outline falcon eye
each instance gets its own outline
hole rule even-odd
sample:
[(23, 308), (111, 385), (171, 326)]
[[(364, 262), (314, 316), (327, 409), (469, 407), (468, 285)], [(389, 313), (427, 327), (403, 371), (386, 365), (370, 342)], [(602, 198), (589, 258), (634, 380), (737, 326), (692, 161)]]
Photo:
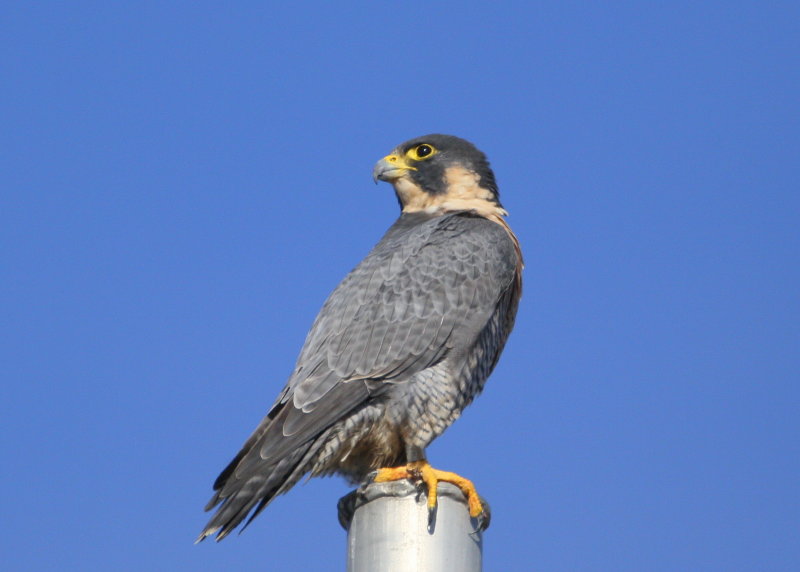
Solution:
[(429, 157), (435, 154), (437, 151), (434, 147), (428, 144), (423, 143), (406, 152), (410, 159), (417, 160), (421, 160)]

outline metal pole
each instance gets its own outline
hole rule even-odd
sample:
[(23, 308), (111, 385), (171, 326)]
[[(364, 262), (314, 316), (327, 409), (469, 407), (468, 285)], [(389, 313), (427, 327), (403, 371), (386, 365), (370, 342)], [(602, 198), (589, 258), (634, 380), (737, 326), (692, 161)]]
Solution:
[(370, 484), (347, 495), (339, 501), (339, 520), (348, 533), (347, 572), (436, 572), (441, 571), (480, 572), (482, 568), (482, 533), (475, 530), (475, 522), (469, 516), (465, 498), (458, 488), (448, 483), (438, 483), (438, 508), (434, 525), (429, 528), (425, 495), (407, 480)]

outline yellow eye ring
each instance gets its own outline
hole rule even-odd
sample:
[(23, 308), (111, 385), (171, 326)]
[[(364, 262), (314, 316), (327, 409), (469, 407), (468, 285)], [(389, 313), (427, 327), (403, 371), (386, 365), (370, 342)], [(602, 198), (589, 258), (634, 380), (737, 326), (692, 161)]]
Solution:
[(431, 157), (438, 152), (436, 148), (429, 144), (424, 143), (417, 145), (408, 151), (407, 151), (406, 155), (411, 159), (417, 161), (426, 159)]

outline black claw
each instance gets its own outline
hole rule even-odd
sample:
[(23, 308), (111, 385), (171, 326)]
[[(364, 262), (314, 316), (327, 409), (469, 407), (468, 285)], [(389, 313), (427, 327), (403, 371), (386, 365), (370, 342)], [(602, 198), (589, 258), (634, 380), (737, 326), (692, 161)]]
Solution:
[(475, 518), (475, 528), (473, 533), (476, 534), (485, 530), (489, 527), (491, 519), (491, 508), (489, 504), (484, 498), (479, 496), (483, 511)]
[(419, 483), (415, 482), (414, 484), (416, 489), (415, 500), (418, 502), (423, 502), (427, 503), (427, 489), (423, 483)]
[(472, 533), (477, 534), (484, 531), (489, 526), (489, 519), (483, 511), (481, 514), (474, 518), (475, 525)]
[(427, 486), (422, 479), (421, 474), (418, 470), (414, 469), (410, 471), (407, 478), (416, 489), (416, 500), (419, 501), (423, 496), (427, 497)]
[(360, 489), (356, 489), (339, 499), (337, 506), (338, 519), (340, 524), (346, 531), (348, 530), (355, 511), (355, 505)]
[(432, 507), (428, 507), (428, 530), (432, 535), (435, 530), (436, 520), (437, 515), (438, 503)]

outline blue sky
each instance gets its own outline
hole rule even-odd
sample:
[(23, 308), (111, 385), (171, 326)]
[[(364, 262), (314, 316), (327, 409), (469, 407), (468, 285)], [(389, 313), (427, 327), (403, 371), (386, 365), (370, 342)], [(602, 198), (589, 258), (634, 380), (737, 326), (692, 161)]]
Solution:
[(208, 3), (6, 2), (0, 10), (0, 122), (2, 126), (0, 236), (3, 383), (0, 484), (4, 492), (0, 551), (8, 570), (342, 570), (346, 539), (335, 518), (336, 500), (349, 490), (340, 479), (316, 479), (279, 499), (241, 536), (194, 547), (212, 482), (260, 419), (287, 378), (309, 325), (328, 293), (398, 216), (391, 188), (370, 181), (372, 165), (400, 141), (434, 131), (468, 137), (488, 154), (526, 257), (525, 292), (514, 334), (483, 396), (428, 451), (433, 464), (471, 477), (492, 504), (494, 519), (485, 539), (485, 571), (797, 570), (800, 565), (800, 268), (800, 9), (796, 2), (442, 3), (383, 5), (372, 3)]

